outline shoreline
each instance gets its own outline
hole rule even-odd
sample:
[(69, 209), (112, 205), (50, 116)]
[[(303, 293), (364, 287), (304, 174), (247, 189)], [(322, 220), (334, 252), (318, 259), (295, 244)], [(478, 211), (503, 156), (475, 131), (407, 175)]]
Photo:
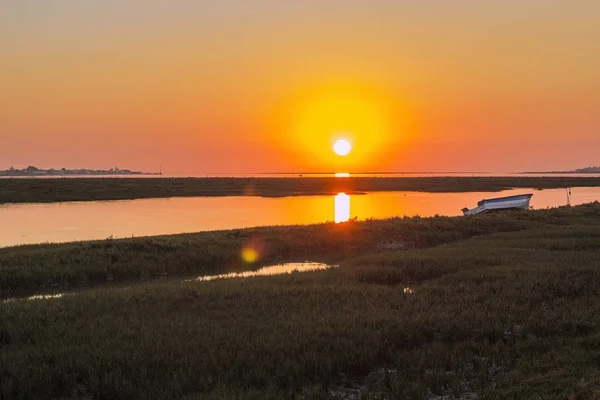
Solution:
[[(4, 363), (0, 363), (1, 393), (27, 398), (273, 399), (289, 398), (320, 399), (375, 398), (595, 398), (598, 393), (597, 346), (600, 306), (598, 257), (600, 246), (600, 203), (576, 207), (467, 217), (398, 218), (389, 220), (237, 230), (212, 233), (34, 246), (0, 250), (0, 294), (19, 288), (35, 289), (50, 284), (90, 283), (64, 296), (54, 295), (0, 301), (0, 343)], [(329, 256), (339, 260), (339, 268), (279, 275), (203, 281), (176, 279), (190, 273), (202, 275), (257, 269), (259, 264)], [(258, 263), (244, 263), (239, 255), (250, 246), (260, 254)], [(147, 280), (167, 274), (167, 280)]]
[(386, 192), (397, 191), (439, 193), (494, 192), (513, 189), (528, 188), (539, 190), (575, 187), (600, 187), (600, 177), (380, 177), (355, 177), (337, 178), (331, 177), (277, 178), (154, 178), (149, 176), (137, 178), (107, 178), (103, 177), (68, 179), (60, 178), (26, 179), (0, 178), (0, 204), (23, 203), (45, 203), (83, 201), (126, 200), (157, 198), (194, 197), (251, 196), (270, 198), (300, 196), (335, 195), (342, 192), (349, 194), (362, 194), (372, 192)]
[[(335, 263), (342, 259), (374, 248), (382, 251), (390, 247), (413, 248), (422, 248), (473, 236), (483, 232), (520, 230), (531, 226), (514, 218), (518, 214), (527, 220), (550, 210), (539, 210), (532, 213), (520, 212), (501, 214), (490, 214), (472, 217), (404, 217), (337, 223), (332, 222), (304, 225), (266, 226), (248, 228), (126, 238), (113, 238), (56, 243), (27, 244), (0, 248), (0, 292), (4, 293), (41, 288), (59, 288), (73, 285), (114, 283), (113, 281), (208, 273), (217, 274), (249, 270), (272, 263), (305, 260)], [(247, 263), (239, 256), (245, 248), (254, 248), (259, 254), (256, 262)], [(389, 246), (389, 231), (395, 231), (403, 235), (402, 246)], [(194, 259), (183, 267), (170, 263), (168, 258), (175, 253), (180, 257)], [(437, 225), (444, 226), (446, 222), (456, 227), (458, 232), (447, 231), (445, 235), (439, 235)], [(132, 265), (137, 257), (145, 258), (150, 254), (156, 258), (143, 265)], [(3, 261), (14, 258), (32, 264), (24, 269), (19, 265)], [(204, 248), (203, 254), (194, 254), (194, 247)], [(116, 251), (120, 256), (114, 257)]]

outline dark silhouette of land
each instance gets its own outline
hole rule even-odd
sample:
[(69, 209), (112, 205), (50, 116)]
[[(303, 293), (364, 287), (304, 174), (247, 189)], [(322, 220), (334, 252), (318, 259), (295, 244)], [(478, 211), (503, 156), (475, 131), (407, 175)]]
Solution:
[(525, 174), (600, 174), (600, 166), (593, 166), (589, 167), (577, 169), (570, 171), (558, 171), (538, 172), (525, 172)]
[(40, 169), (34, 166), (28, 166), (27, 168), (19, 169), (12, 167), (6, 170), (0, 172), (0, 176), (20, 176), (24, 177), (35, 176), (64, 176), (83, 175), (100, 176), (105, 175), (109, 176), (118, 175), (155, 175), (137, 171), (133, 171), (126, 169), (112, 168), (108, 170), (78, 169), (64, 169), (66, 168), (56, 169), (52, 168), (48, 169)]
[(577, 173), (600, 173), (600, 166), (594, 166), (592, 167), (588, 167), (580, 169), (575, 170), (574, 172)]
[(418, 177), (384, 178), (364, 177), (332, 178), (102, 178), (44, 179), (0, 179), (0, 203), (15, 203), (30, 202), (43, 203), (67, 201), (120, 200), (133, 199), (205, 196), (203, 197), (240, 196), (280, 197), (316, 195), (334, 195), (339, 193), (356, 194), (371, 192), (401, 191), (436, 192), (495, 192), (516, 188), (551, 189), (570, 187), (593, 187), (600, 186), (600, 177), (531, 177), (515, 176), (513, 177)]

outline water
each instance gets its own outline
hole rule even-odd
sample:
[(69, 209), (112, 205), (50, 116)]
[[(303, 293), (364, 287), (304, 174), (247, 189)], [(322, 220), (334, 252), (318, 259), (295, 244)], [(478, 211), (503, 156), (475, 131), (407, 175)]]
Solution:
[[(254, 271), (247, 271), (236, 273), (231, 273), (225, 274), (200, 276), (194, 279), (187, 281), (197, 281), (201, 282), (224, 279), (241, 278), (247, 278), (259, 276), (264, 276), (281, 275), (302, 272), (319, 271), (338, 267), (335, 265), (331, 265), (322, 263), (308, 262), (285, 263), (276, 265), (266, 266)], [(30, 301), (39, 300), (51, 300), (58, 299), (77, 293), (77, 290), (71, 292), (49, 293), (41, 293), (19, 297), (6, 298), (0, 301), (0, 303), (6, 303), (18, 300), (26, 300)], [(407, 288), (403, 291), (408, 294)]]
[[(400, 216), (462, 215), (462, 207), (474, 207), (480, 199), (527, 193), (535, 193), (530, 204), (537, 209), (566, 205), (566, 194), (564, 189), (536, 191), (532, 189), (520, 189), (501, 192), (485, 193), (432, 193), (410, 192), (377, 192), (364, 195), (310, 196), (278, 198), (244, 197), (198, 197), (117, 201), (57, 203), (47, 204), (21, 204), (0, 206), (0, 246), (50, 242), (62, 242), (157, 235), (263, 226), (321, 223), (328, 221), (342, 222), (355, 217), (361, 220), (372, 218), (386, 218)], [(592, 188), (572, 188), (572, 205), (600, 200), (600, 187)]]
[(59, 299), (65, 296), (65, 293), (60, 293), (56, 294), (40, 294), (32, 295), (27, 297), (19, 298), (8, 298), (0, 301), (0, 302), (7, 303), (12, 302), (19, 299), (23, 299), (31, 301), (34, 300), (46, 300)]
[(295, 272), (303, 272), (324, 270), (337, 267), (334, 265), (330, 265), (321, 263), (307, 262), (301, 263), (288, 263), (277, 265), (264, 267), (254, 271), (247, 271), (238, 273), (234, 273), (206, 276), (201, 276), (195, 279), (201, 281), (207, 281), (220, 279), (243, 278), (262, 276), (278, 275), (289, 274)]

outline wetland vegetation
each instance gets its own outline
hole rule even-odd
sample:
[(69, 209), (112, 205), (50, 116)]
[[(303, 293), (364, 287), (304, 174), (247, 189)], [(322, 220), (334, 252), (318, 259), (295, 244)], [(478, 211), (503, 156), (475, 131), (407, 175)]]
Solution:
[(515, 188), (547, 189), (571, 187), (593, 187), (600, 186), (600, 177), (532, 177), (514, 176), (512, 177), (401, 177), (297, 178), (83, 178), (31, 179), (0, 179), (0, 203), (41, 203), (69, 201), (118, 200), (150, 198), (160, 198), (194, 196), (251, 196), (278, 197), (308, 195), (333, 195), (343, 191), (347, 194), (382, 191), (458, 192), (482, 192), (499, 191)]
[[(600, 354), (600, 203), (578, 207), (455, 218), (408, 218), (299, 227), (266, 228), (172, 236), (8, 248), (0, 250), (1, 287), (4, 294), (19, 289), (88, 281), (88, 288), (59, 298), (42, 300), (17, 299), (0, 303), (0, 397), (9, 399), (73, 398), (100, 399), (333, 399), (368, 398), (409, 399), (473, 398), (488, 399), (584, 399), (600, 397), (600, 374), (597, 367)], [(157, 274), (183, 275), (228, 272), (252, 267), (239, 262), (241, 251), (249, 246), (258, 251), (260, 263), (310, 258), (335, 259), (340, 267), (317, 272), (202, 282), (181, 280), (147, 281), (140, 279)], [(129, 280), (126, 287), (106, 285), (107, 281)]]

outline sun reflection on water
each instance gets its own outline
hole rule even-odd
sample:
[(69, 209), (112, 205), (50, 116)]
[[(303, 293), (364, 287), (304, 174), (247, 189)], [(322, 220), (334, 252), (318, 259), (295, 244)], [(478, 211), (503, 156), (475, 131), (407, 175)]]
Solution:
[(335, 196), (334, 202), (334, 220), (336, 223), (345, 222), (350, 219), (350, 196), (344, 193), (340, 193)]

